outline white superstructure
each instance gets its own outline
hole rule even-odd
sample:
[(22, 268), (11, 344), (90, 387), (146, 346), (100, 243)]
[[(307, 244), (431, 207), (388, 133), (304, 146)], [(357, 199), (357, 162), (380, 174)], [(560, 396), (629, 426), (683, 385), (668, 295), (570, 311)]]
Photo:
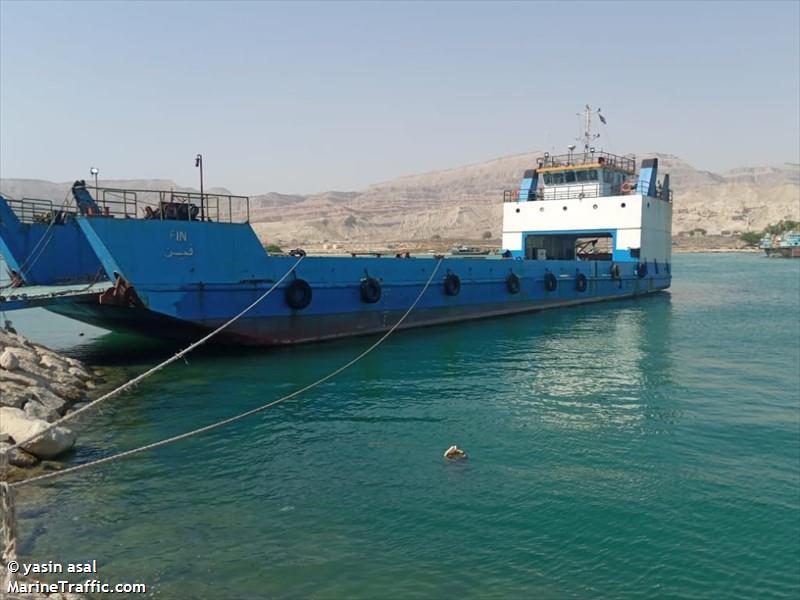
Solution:
[[(658, 158), (645, 159), (637, 172), (635, 157), (598, 152), (589, 145), (594, 136), (587, 129), (584, 150), (576, 152), (572, 145), (568, 154), (557, 156), (546, 154), (538, 160), (537, 168), (526, 171), (518, 190), (506, 192), (503, 210), (503, 248), (512, 255), (537, 260), (607, 260), (616, 262), (669, 263), (671, 259), (671, 236), (672, 206), (668, 175), (658, 181)], [(587, 116), (587, 128), (592, 123)]]

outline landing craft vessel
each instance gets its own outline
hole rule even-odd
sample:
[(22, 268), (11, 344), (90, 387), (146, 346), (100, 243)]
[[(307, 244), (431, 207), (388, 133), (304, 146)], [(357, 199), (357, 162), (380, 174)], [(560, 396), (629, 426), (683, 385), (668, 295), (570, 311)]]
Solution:
[[(495, 256), (406, 257), (362, 256), (306, 256), (281, 286), (220, 334), (223, 341), (251, 345), (284, 345), (385, 331), (394, 325), (413, 303), (435, 269), (435, 278), (401, 327), (425, 326), (648, 294), (669, 288), (671, 277), (671, 225), (672, 201), (668, 174), (658, 181), (658, 159), (645, 159), (637, 171), (635, 158), (594, 150), (591, 129), (592, 112), (586, 107), (584, 150), (555, 156), (546, 153), (523, 176), (517, 189), (504, 191), (502, 253)], [(48, 305), (49, 310), (106, 328), (134, 331), (164, 337), (192, 337), (220, 326), (248, 306), (285, 275), (299, 258), (268, 254), (249, 225), (249, 199), (218, 196), (212, 205), (204, 195), (164, 196), (155, 203), (138, 194), (120, 192), (116, 199), (104, 197), (96, 214), (78, 216), (75, 221), (111, 282), (103, 294), (81, 295), (79, 300)]]

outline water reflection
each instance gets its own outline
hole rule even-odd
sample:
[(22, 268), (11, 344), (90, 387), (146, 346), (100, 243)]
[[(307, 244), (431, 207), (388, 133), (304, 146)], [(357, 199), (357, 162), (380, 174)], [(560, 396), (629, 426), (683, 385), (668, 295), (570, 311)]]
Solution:
[(511, 340), (503, 364), (495, 365), (495, 375), (505, 388), (512, 391), (502, 396), (517, 419), (540, 421), (562, 427), (589, 429), (611, 425), (626, 426), (655, 416), (674, 415), (676, 410), (668, 398), (663, 397), (661, 390), (673, 384), (671, 338), (672, 306), (669, 294), (662, 294), (651, 298), (579, 309), (572, 314), (541, 314), (548, 321), (536, 336), (519, 336)]

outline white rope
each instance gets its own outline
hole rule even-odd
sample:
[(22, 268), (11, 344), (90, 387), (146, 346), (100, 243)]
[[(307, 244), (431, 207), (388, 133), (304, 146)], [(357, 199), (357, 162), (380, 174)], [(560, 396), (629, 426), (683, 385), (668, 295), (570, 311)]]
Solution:
[(439, 258), (426, 283), (412, 304), (400, 318), (388, 331), (369, 347), (347, 363), (314, 382), (271, 402), (237, 415), (188, 432), (156, 442), (93, 461), (58, 471), (48, 472), (10, 485), (15, 488), (35, 482), (61, 476), (91, 467), (129, 457), (139, 453), (165, 446), (231, 424), (268, 409), (302, 394), (326, 382), (355, 364), (375, 349), (395, 331), (405, 320), (419, 302), (431, 283), (444, 258)]
[[(277, 281), (264, 293), (253, 302), (232, 318), (202, 338), (161, 363), (84, 406), (70, 413), (51, 423), (41, 431), (25, 439), (17, 441), (12, 445), (3, 449), (4, 454), (10, 452), (40, 437), (67, 421), (130, 388), (155, 373), (181, 358), (209, 340), (243, 316), (263, 300), (291, 274), (305, 257), (301, 256), (283, 276)], [(4, 476), (0, 472), (0, 477)]]

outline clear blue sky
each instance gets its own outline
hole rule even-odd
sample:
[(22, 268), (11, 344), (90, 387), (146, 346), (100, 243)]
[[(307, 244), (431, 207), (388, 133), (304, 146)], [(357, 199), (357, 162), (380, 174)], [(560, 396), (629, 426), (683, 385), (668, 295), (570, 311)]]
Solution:
[(195, 153), (205, 154), (206, 186), (225, 186), (240, 193), (348, 190), (402, 175), (457, 166), (537, 149), (564, 148), (577, 134), (576, 112), (586, 103), (601, 107), (609, 120), (602, 146), (615, 152), (658, 151), (677, 154), (698, 167), (713, 170), (800, 160), (800, 2), (455, 3), (79, 2), (0, 2), (0, 7), (0, 175), (65, 181), (87, 176), (90, 165), (98, 165), (102, 178), (169, 178), (185, 185), (196, 185)]

